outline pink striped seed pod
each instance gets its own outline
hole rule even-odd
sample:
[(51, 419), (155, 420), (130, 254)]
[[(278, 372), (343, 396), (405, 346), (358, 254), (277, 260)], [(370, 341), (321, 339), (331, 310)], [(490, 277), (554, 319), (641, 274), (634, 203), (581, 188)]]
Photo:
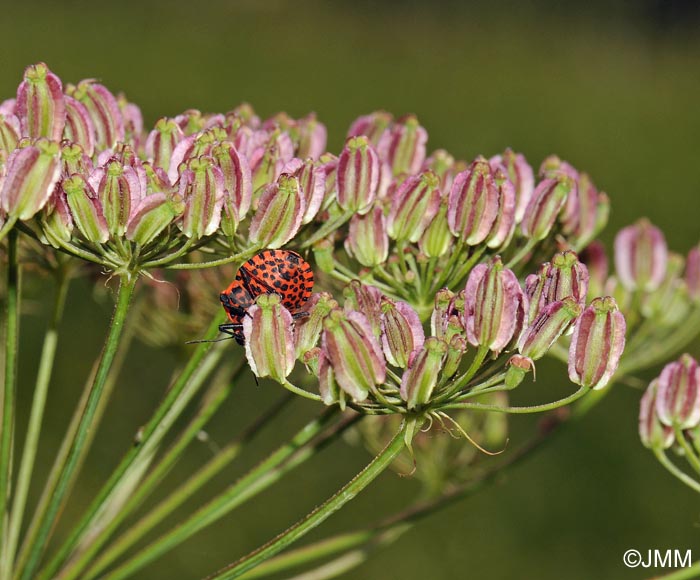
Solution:
[(624, 348), (626, 326), (625, 319), (613, 298), (609, 297), (595, 298), (577, 320), (570, 344), (568, 366), (570, 380), (576, 384), (598, 390), (607, 385), (617, 369)]
[(260, 246), (272, 249), (280, 248), (295, 236), (300, 228), (305, 209), (305, 203), (296, 177), (284, 174), (274, 183), (267, 186), (260, 197), (259, 204), (250, 226), (249, 234), (251, 242)]
[(407, 403), (408, 410), (424, 405), (430, 401), (433, 392), (438, 382), (448, 348), (447, 344), (443, 341), (434, 337), (429, 337), (418, 351), (409, 367), (403, 374), (400, 389), (401, 398)]
[(673, 444), (675, 437), (672, 427), (664, 425), (659, 421), (656, 411), (656, 404), (658, 380), (654, 380), (649, 385), (641, 399), (640, 403), (639, 422), (639, 434), (643, 445), (650, 449), (658, 449), (662, 450), (670, 448)]
[(533, 194), (535, 181), (533, 171), (523, 154), (514, 152), (510, 149), (506, 149), (503, 154), (492, 157), (489, 161), (494, 172), (500, 166), (504, 168), (509, 180), (513, 183), (515, 192), (516, 200), (515, 219), (516, 223), (520, 223), (524, 216), (527, 207)]
[(415, 352), (422, 347), (425, 340), (424, 332), (418, 315), (408, 303), (400, 301), (395, 302), (385, 297), (382, 301), (381, 311), (382, 339), (382, 346), (387, 362), (393, 366), (405, 369), (411, 364)]
[(570, 177), (560, 173), (553, 177), (542, 180), (535, 189), (531, 199), (526, 208), (521, 225), (521, 230), (524, 236), (535, 241), (540, 241), (546, 238), (552, 229), (560, 212), (565, 205), (568, 196), (575, 184)]
[(105, 87), (93, 80), (87, 79), (82, 81), (76, 86), (68, 86), (66, 93), (83, 104), (86, 108), (95, 128), (95, 151), (100, 151), (113, 148), (118, 143), (125, 140), (125, 130), (124, 119), (115, 96)]
[(345, 312), (336, 308), (324, 319), (324, 329), (322, 335), (322, 349), (332, 368), (335, 380), (341, 389), (356, 402), (365, 401), (371, 389), (385, 381), (386, 375), (386, 365), (380, 344), (364, 314), (356, 311)]
[(456, 175), (448, 199), (448, 224), (452, 234), (463, 239), (467, 245), (477, 245), (483, 242), (491, 232), (499, 212), (499, 190), (490, 166), (486, 160), (480, 157), (473, 162), (468, 170)]
[(350, 219), (348, 236), (345, 241), (345, 250), (363, 266), (372, 267), (382, 264), (387, 260), (389, 249), (389, 238), (387, 232), (386, 219), (381, 207), (375, 207), (365, 215), (356, 214)]
[(212, 158), (207, 156), (190, 159), (180, 178), (179, 193), (180, 198), (184, 201), (185, 207), (182, 219), (182, 231), (185, 236), (196, 239), (211, 235), (218, 229), (221, 219), (221, 213), (224, 196), (224, 184), (223, 173)]
[(295, 354), (293, 332), (293, 319), (290, 313), (281, 303), (281, 297), (276, 293), (258, 295), (256, 303), (247, 310), (247, 316), (243, 317), (243, 333), (245, 340), (245, 354), (251, 369), (256, 376), (260, 378), (269, 377), (278, 382), (283, 383), (294, 368), (295, 362)]
[(408, 177), (396, 190), (393, 195), (387, 222), (387, 230), (390, 237), (398, 242), (408, 242), (417, 243), (438, 212), (440, 204), (441, 196), (438, 177), (430, 170), (417, 175)]
[(419, 123), (416, 117), (411, 114), (398, 120), (383, 133), (377, 144), (377, 151), (382, 162), (388, 166), (395, 177), (406, 174), (414, 174), (419, 171), (425, 160), (426, 154), (427, 132)]
[(619, 231), (615, 239), (615, 267), (618, 278), (623, 286), (629, 291), (640, 290), (644, 292), (652, 292), (660, 286), (664, 279), (666, 273), (668, 258), (668, 251), (664, 235), (661, 230), (646, 219), (641, 219), (636, 224), (626, 227)]
[(695, 428), (700, 422), (700, 368), (696, 360), (687, 354), (683, 354), (679, 360), (666, 364), (657, 380), (656, 411), (659, 421), (670, 428), (676, 426), (683, 430)]
[(46, 64), (40, 63), (25, 68), (24, 79), (18, 88), (15, 109), (16, 114), (19, 119), (21, 128), (21, 135), (32, 139), (45, 138), (54, 141), (60, 141), (63, 134), (66, 117), (66, 108), (62, 84), (59, 78), (49, 70)]
[(343, 210), (356, 212), (362, 215), (368, 212), (376, 196), (379, 183), (379, 159), (376, 152), (365, 136), (349, 138), (338, 160), (337, 173), (337, 198), (338, 204)]
[(4, 170), (4, 178), (0, 182), (0, 208), (9, 216), (19, 220), (28, 220), (40, 211), (48, 202), (60, 177), (61, 168), (60, 159), (60, 149), (58, 144), (44, 139), (40, 139), (32, 145), (16, 149), (9, 155)]
[(520, 334), (523, 324), (525, 305), (525, 298), (517, 278), (512, 271), (504, 267), (499, 257), (495, 257), (487, 264), (479, 264), (470, 272), (465, 291), (465, 309), (464, 316), (467, 339), (471, 345), (488, 347), (493, 353), (500, 353), (512, 339)]

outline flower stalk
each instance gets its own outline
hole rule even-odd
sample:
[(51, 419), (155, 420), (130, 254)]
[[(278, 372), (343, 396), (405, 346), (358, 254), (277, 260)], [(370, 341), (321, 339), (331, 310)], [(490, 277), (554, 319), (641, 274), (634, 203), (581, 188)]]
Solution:
[(284, 409), (293, 398), (289, 393), (259, 417), (242, 432), (240, 436), (222, 448), (206, 464), (136, 522), (126, 531), (114, 540), (85, 572), (85, 580), (90, 580), (100, 574), (114, 561), (154, 528), (182, 504), (194, 495), (197, 491), (237, 458), (245, 444), (252, 442), (257, 435), (276, 418), (280, 411)]
[(241, 576), (247, 571), (253, 569), (262, 562), (280, 552), (316, 527), (351, 500), (384, 471), (405, 447), (404, 437), (408, 422), (404, 422), (402, 426), (391, 441), (387, 445), (360, 473), (323, 504), (311, 512), (307, 516), (266, 544), (243, 558), (207, 578), (207, 580), (232, 580)]
[(2, 426), (0, 430), (0, 544), (4, 552), (7, 541), (7, 520), (5, 516), (9, 500), (12, 465), (12, 443), (14, 436), (14, 422), (15, 404), (20, 315), (19, 307), (20, 291), (20, 268), (18, 258), (18, 234), (17, 230), (11, 230), (8, 237), (8, 258), (5, 307), (4, 350), (4, 379), (2, 405)]
[(5, 553), (3, 557), (4, 577), (9, 576), (9, 570), (15, 556), (30, 484), (35, 462), (44, 411), (58, 343), (58, 328), (62, 318), (70, 281), (70, 265), (62, 264), (56, 274), (56, 288), (52, 310), (44, 337), (28, 426), (14, 494)]
[[(530, 457), (550, 441), (568, 420), (566, 417), (550, 414), (547, 418), (549, 425), (545, 428), (538, 429), (537, 433), (501, 461), (485, 471), (434, 497), (424, 500), (418, 500), (408, 507), (363, 529), (340, 534), (284, 553), (270, 559), (241, 576), (241, 580), (255, 580), (332, 557), (337, 556), (331, 563), (343, 563), (345, 572), (364, 563), (372, 552), (396, 541), (425, 517), (432, 515), (482, 490), (509, 469)], [(323, 567), (308, 571), (317, 580), (336, 577), (334, 573), (326, 574), (336, 569)]]
[(104, 348), (86, 404), (66, 458), (45, 511), (41, 517), (35, 540), (28, 552), (28, 558), (20, 576), (21, 580), (31, 580), (35, 572), (59, 513), (59, 508), (66, 493), (75, 470), (82, 450), (88, 439), (89, 433), (119, 342), (136, 282), (136, 277), (125, 273), (120, 278), (120, 283), (117, 300)]
[[(143, 429), (139, 443), (130, 449), (92, 502), (79, 522), (73, 528), (70, 535), (49, 563), (42, 570), (39, 578), (50, 578), (68, 557), (85, 533), (93, 525), (105, 506), (118, 494), (121, 486), (129, 479), (129, 475), (139, 470), (140, 465), (151, 460), (159, 443), (216, 366), (223, 352), (222, 344), (215, 345), (212, 349), (211, 343), (205, 342), (198, 345), (188, 362), (147, 424)], [(212, 339), (218, 330), (218, 325), (221, 321), (217, 319), (212, 324), (205, 335), (205, 339)]]
[[(324, 431), (337, 415), (337, 408), (331, 408), (319, 417), (311, 421), (293, 437), (252, 470), (177, 526), (155, 540), (113, 570), (101, 577), (105, 580), (120, 580), (128, 577), (164, 553), (172, 549), (198, 531), (216, 521), (281, 478), (286, 473), (307, 460), (338, 435), (353, 422), (343, 422), (323, 436)], [(320, 435), (321, 437), (315, 445), (307, 445)]]
[(77, 547), (78, 557), (72, 560), (59, 576), (63, 580), (70, 580), (80, 575), (88, 564), (125, 519), (156, 489), (158, 485), (180, 458), (185, 450), (195, 438), (229, 395), (232, 387), (245, 367), (241, 360), (234, 372), (229, 365), (222, 367), (204, 396), (200, 409), (164, 455), (150, 471), (147, 476), (129, 496), (127, 501), (116, 509), (113, 517), (107, 518), (103, 515), (97, 523), (97, 529), (88, 530), (84, 542)]

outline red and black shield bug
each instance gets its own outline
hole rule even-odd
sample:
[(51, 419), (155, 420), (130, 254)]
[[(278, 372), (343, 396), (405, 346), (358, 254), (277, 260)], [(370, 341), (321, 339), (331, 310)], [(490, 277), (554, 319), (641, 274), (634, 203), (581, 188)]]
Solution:
[(304, 315), (302, 308), (311, 295), (314, 282), (313, 272), (309, 264), (297, 253), (287, 250), (265, 250), (249, 260), (240, 267), (233, 282), (220, 294), (221, 303), (226, 312), (230, 322), (219, 326), (220, 331), (233, 337), (240, 346), (244, 344), (242, 321), (248, 309), (260, 294), (277, 294), (281, 297), (283, 306), (296, 318)]

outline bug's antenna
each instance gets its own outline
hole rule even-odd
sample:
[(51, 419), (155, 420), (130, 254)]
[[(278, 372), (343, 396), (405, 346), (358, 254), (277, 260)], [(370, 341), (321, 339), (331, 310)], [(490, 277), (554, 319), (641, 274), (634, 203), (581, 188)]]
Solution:
[(209, 343), (221, 342), (222, 341), (229, 340), (235, 338), (232, 334), (231, 336), (227, 336), (222, 338), (214, 339), (207, 339), (186, 341), (185, 344)]

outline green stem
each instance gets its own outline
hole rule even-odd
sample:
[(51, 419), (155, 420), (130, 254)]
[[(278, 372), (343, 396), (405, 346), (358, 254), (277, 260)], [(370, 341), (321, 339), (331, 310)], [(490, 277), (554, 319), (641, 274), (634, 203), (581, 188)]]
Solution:
[(350, 219), (355, 213), (353, 210), (347, 210), (334, 219), (326, 222), (309, 238), (301, 244), (301, 248), (304, 249), (309, 247), (318, 241), (324, 238), (337, 229)]
[(460, 282), (473, 268), (476, 262), (478, 262), (486, 251), (487, 247), (484, 246), (474, 250), (474, 253), (469, 258), (450, 279), (452, 287)]
[(462, 253), (466, 247), (467, 248), (464, 237), (460, 235), (447, 261), (439, 275), (434, 278), (431, 288), (431, 293), (433, 294), (446, 285), (451, 276), (456, 265), (460, 258), (463, 258)]
[(162, 258), (158, 259), (148, 262), (144, 265), (144, 269), (150, 269), (168, 264), (182, 256), (188, 252), (192, 246), (194, 242), (192, 238), (189, 238), (183, 245), (180, 249)]
[(287, 443), (278, 449), (260, 464), (219, 495), (200, 508), (187, 519), (148, 545), (111, 572), (102, 577), (102, 580), (116, 580), (128, 577), (144, 566), (181, 543), (200, 530), (216, 521), (249, 499), (279, 480), (285, 474), (311, 457), (351, 423), (346, 421), (319, 442), (312, 446), (305, 446), (313, 439), (334, 419), (338, 411), (337, 407), (333, 407), (309, 423)]
[(507, 268), (512, 269), (529, 253), (534, 249), (538, 242), (537, 240), (529, 239), (526, 243), (513, 257), (505, 266)]
[(87, 402), (64, 464), (38, 529), (35, 541), (30, 549), (26, 565), (21, 576), (22, 580), (31, 580), (38, 565), (58, 516), (64, 496), (70, 485), (74, 471), (78, 464), (82, 449), (88, 440), (89, 432), (93, 425), (93, 421), (119, 342), (137, 277), (125, 274), (120, 277), (120, 284), (117, 302), (101, 358)]
[(519, 407), (501, 407), (497, 405), (488, 405), (476, 403), (453, 403), (442, 406), (440, 410), (455, 409), (465, 409), (489, 411), (513, 414), (521, 414), (538, 413), (552, 410), (570, 404), (592, 390), (587, 387), (580, 387), (576, 392), (569, 396), (555, 402), (539, 405)]
[(4, 378), (4, 384), (2, 398), (2, 424), (0, 431), (0, 544), (3, 552), (7, 542), (6, 531), (12, 464), (12, 446), (14, 435), (15, 396), (16, 392), (19, 327), (20, 266), (18, 260), (18, 233), (16, 229), (10, 229), (8, 236), (8, 260), (5, 313)]
[(371, 540), (377, 534), (375, 529), (366, 529), (337, 535), (297, 549), (289, 551), (274, 558), (269, 559), (254, 569), (242, 575), (243, 580), (255, 580), (273, 574), (283, 572), (293, 568), (356, 548)]
[(246, 428), (242, 434), (233, 441), (218, 451), (210, 460), (174, 491), (131, 526), (127, 531), (112, 542), (97, 560), (87, 571), (84, 576), (85, 580), (89, 580), (95, 577), (160, 523), (170, 514), (192, 496), (238, 456), (242, 448), (261, 432), (294, 397), (289, 393)]
[(470, 398), (473, 396), (477, 396), (481, 394), (491, 387), (502, 387), (507, 373), (502, 372), (483, 379), (477, 378), (478, 383), (473, 387), (471, 388), (469, 392), (459, 396), (459, 398)]
[(260, 250), (260, 246), (254, 246), (244, 251), (225, 258), (223, 258), (206, 262), (194, 263), (186, 263), (170, 264), (164, 267), (170, 269), (182, 269), (186, 270), (191, 269), (202, 269), (219, 266), (234, 262), (244, 262)]
[[(365, 529), (338, 535), (285, 553), (269, 560), (242, 576), (242, 580), (256, 580), (274, 573), (284, 572), (290, 569), (351, 550), (355, 553), (360, 551), (365, 557), (358, 559), (356, 565), (361, 565), (369, 551), (365, 546), (374, 543), (384, 546), (397, 538), (421, 520), (485, 488), (491, 482), (502, 477), (503, 472), (529, 456), (552, 438), (566, 420), (553, 415), (547, 418), (553, 421), (548, 429), (539, 431), (528, 441), (512, 452), (509, 456), (492, 467), (475, 479), (467, 481), (433, 499), (417, 503), (402, 511), (394, 514)], [(333, 577), (320, 572), (315, 578), (322, 579)]]
[(397, 277), (386, 271), (382, 265), (378, 265), (373, 268), (372, 272), (373, 278), (380, 277), (385, 281), (383, 282), (378, 282), (377, 286), (382, 290), (382, 286), (389, 291), (384, 293), (390, 293), (399, 296), (405, 296), (405, 287), (397, 278)]
[(398, 258), (398, 262), (401, 274), (402, 274), (401, 280), (405, 283), (408, 272), (407, 264), (405, 259), (404, 248), (405, 246), (402, 244), (398, 244), (396, 250), (396, 254)]
[(456, 380), (452, 386), (444, 392), (437, 396), (435, 400), (439, 402), (447, 400), (464, 388), (475, 375), (483, 363), (489, 351), (489, 346), (480, 345), (472, 362), (466, 372)]
[(689, 476), (676, 466), (673, 462), (669, 460), (662, 449), (651, 449), (658, 460), (669, 472), (696, 492), (700, 492), (700, 482), (697, 481)]
[(76, 256), (82, 259), (102, 266), (106, 266), (111, 269), (115, 269), (120, 267), (119, 262), (111, 257), (111, 255), (101, 255), (97, 253), (83, 249), (71, 243), (64, 241), (59, 238), (54, 238), (60, 247), (61, 250), (72, 256)]
[(312, 511), (307, 516), (263, 546), (229, 566), (210, 576), (207, 580), (233, 580), (283, 550), (320, 524), (350, 501), (388, 467), (405, 447), (404, 437), (407, 424), (405, 421), (401, 428), (394, 437), (380, 453), (354, 478), (323, 504)]
[[(374, 541), (359, 549), (350, 551), (316, 568), (287, 579), (285, 580), (326, 580), (338, 577), (354, 569), (362, 564), (369, 558), (370, 554), (374, 549), (378, 549), (381, 545), (378, 537)], [(393, 536), (388, 536), (393, 538), (385, 542), (388, 544), (394, 541)], [(397, 537), (402, 534), (396, 534)], [(384, 533), (381, 537), (385, 537)]]
[(36, 456), (50, 380), (54, 363), (58, 339), (58, 329), (63, 313), (70, 280), (70, 274), (64, 266), (57, 273), (56, 293), (52, 310), (44, 339), (33, 397), (31, 411), (14, 496), (5, 555), (3, 559), (4, 571), (3, 578), (9, 578), (12, 565), (14, 560)]
[(242, 361), (232, 375), (230, 366), (223, 367), (205, 395), (200, 408), (189, 424), (156, 465), (147, 477), (130, 495), (127, 501), (116, 511), (114, 516), (105, 525), (104, 518), (100, 518), (101, 529), (89, 535), (85, 544), (79, 547), (82, 551), (59, 575), (61, 580), (72, 580), (80, 574), (121, 524), (155, 489), (179, 459), (187, 448), (229, 395), (232, 385), (245, 367)]
[(692, 580), (700, 578), (700, 561), (698, 561), (693, 563), (690, 567), (677, 570), (662, 576), (655, 576), (652, 580)]
[[(17, 222), (17, 216), (10, 216), (0, 230), (0, 241), (2, 241), (7, 234), (13, 231), (14, 226)], [(16, 230), (15, 233), (16, 235)]]
[(627, 349), (629, 356), (623, 356), (616, 374), (622, 375), (631, 374), (639, 370), (648, 368), (671, 357), (679, 351), (697, 336), (700, 331), (700, 308), (695, 308), (680, 327), (673, 328), (664, 336), (654, 336), (654, 340), (648, 343), (641, 349), (635, 351)]
[(423, 279), (413, 254), (409, 253), (405, 255), (405, 257), (410, 269), (413, 273), (414, 277), (414, 286), (416, 293), (416, 295), (422, 302), (425, 298), (423, 284)]
[[(55, 458), (27, 531), (24, 536), (19, 554), (17, 559), (13, 578), (18, 578), (19, 573), (26, 563), (31, 548), (35, 541), (42, 518), (46, 511), (62, 469), (68, 455), (88, 399), (99, 361), (95, 361), (94, 367), (86, 382), (81, 396), (61, 445)], [(62, 510), (86, 458), (113, 391), (129, 350), (134, 335), (135, 317), (131, 316), (127, 320), (107, 379), (103, 389), (103, 393), (93, 420), (93, 427), (83, 448), (67, 492), (58, 512)], [(137, 309), (141, 306), (137, 304), (132, 309)]]
[(680, 445), (684, 452), (687, 461), (695, 472), (700, 476), (700, 461), (693, 448), (688, 442), (682, 430), (679, 425), (674, 425), (674, 431), (676, 440)]
[[(367, 561), (372, 553), (377, 550), (392, 544), (413, 527), (412, 523), (397, 524), (390, 528), (383, 530), (376, 529), (365, 532), (368, 536), (362, 541), (363, 532), (357, 532), (353, 538), (351, 533), (345, 539), (345, 543), (349, 545), (343, 553), (329, 562), (288, 579), (289, 580), (326, 580), (340, 576), (361, 565)], [(280, 561), (275, 562), (277, 568), (286, 568), (303, 563), (304, 554), (296, 554), (299, 564), (284, 560), (286, 553), (278, 557)], [(256, 575), (259, 569), (263, 567), (271, 561), (267, 561), (255, 569), (243, 575), (241, 579), (248, 580), (263, 577), (270, 574), (271, 572)], [(328, 545), (326, 551), (330, 552), (337, 546)], [(313, 559), (318, 559), (320, 554), (316, 553)], [(322, 549), (318, 552), (323, 551), (323, 546), (313, 545)], [(352, 543), (357, 543), (356, 547), (349, 546)], [(344, 540), (340, 535), (337, 540)]]
[[(143, 462), (151, 459), (159, 443), (216, 366), (223, 352), (222, 343), (216, 343), (213, 347), (211, 342), (204, 342), (199, 344), (183, 370), (143, 430), (139, 443), (130, 449), (90, 505), (79, 523), (73, 527), (69, 536), (52, 560), (42, 571), (40, 578), (51, 578), (75, 547), (86, 530), (93, 526), (112, 497), (118, 493), (124, 480), (128, 479), (130, 474), (139, 469)], [(210, 339), (217, 335), (219, 319), (215, 319), (205, 334), (205, 339)]]
[(320, 396), (295, 386), (290, 382), (286, 380), (281, 384), (291, 392), (304, 398), (314, 401), (318, 402), (322, 400)]
[(505, 385), (505, 383), (500, 383), (490, 386), (481, 388), (477, 390), (471, 391), (454, 399), (455, 402), (462, 402), (469, 399), (485, 395), (486, 394), (496, 392), (505, 392), (512, 391), (515, 387)]

